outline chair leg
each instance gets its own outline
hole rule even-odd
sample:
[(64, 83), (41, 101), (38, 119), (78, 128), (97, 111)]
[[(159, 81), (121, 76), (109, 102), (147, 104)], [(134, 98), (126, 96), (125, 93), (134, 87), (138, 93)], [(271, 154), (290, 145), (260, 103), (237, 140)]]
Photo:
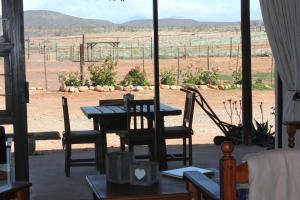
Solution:
[(149, 146), (150, 160), (153, 161), (154, 161), (154, 146), (155, 145), (151, 144)]
[(186, 138), (183, 138), (183, 162), (184, 166), (186, 166), (187, 154), (186, 142)]
[(192, 136), (190, 136), (188, 140), (189, 140), (189, 165), (191, 166), (193, 164), (192, 161)]
[(95, 153), (96, 167), (97, 170), (100, 171), (100, 158), (101, 160), (100, 155), (100, 146), (101, 144), (100, 137), (98, 138), (97, 139), (95, 143)]
[(134, 149), (133, 145), (129, 142), (128, 147), (129, 152), (133, 152), (134, 150)]
[(125, 151), (125, 144), (121, 136), (120, 139), (120, 147), (121, 151)]
[(65, 174), (68, 178), (70, 175), (70, 170), (71, 154), (71, 144), (67, 143), (66, 142), (65, 151)]

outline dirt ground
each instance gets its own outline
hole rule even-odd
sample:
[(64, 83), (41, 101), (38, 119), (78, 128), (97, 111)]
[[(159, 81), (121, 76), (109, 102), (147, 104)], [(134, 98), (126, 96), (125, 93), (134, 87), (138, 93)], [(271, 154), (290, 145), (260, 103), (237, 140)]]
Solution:
[[(74, 130), (92, 129), (92, 121), (86, 118), (80, 109), (81, 106), (88, 106), (97, 105), (99, 99), (120, 98), (125, 92), (116, 91), (109, 93), (102, 93), (90, 91), (86, 93), (75, 94), (56, 92), (32, 92), (30, 96), (30, 102), (28, 105), (28, 126), (30, 132), (51, 131), (59, 131), (61, 134), (63, 130), (63, 120), (61, 100), (61, 96), (65, 96), (68, 97), (69, 103), (69, 108), (71, 124), (71, 128)], [(195, 133), (193, 137), (193, 144), (212, 144), (214, 136), (223, 134), (207, 115), (196, 104), (193, 127)], [(224, 108), (223, 101), (230, 99), (237, 100), (241, 99), (241, 90), (234, 90), (224, 91), (208, 89), (201, 92), (222, 121), (231, 122)], [(271, 111), (270, 107), (274, 106), (274, 91), (253, 91), (253, 102), (254, 118), (261, 121), (261, 116), (259, 106), (260, 102), (264, 102), (263, 106), (264, 112), (264, 120), (269, 120), (274, 126), (274, 116), (270, 115)], [(183, 109), (184, 107), (185, 94), (181, 91), (165, 90), (161, 89), (161, 102), (170, 105), (174, 107)], [(37, 150), (48, 150), (61, 149), (61, 141), (57, 140), (50, 141), (37, 141)], [(165, 123), (167, 126), (178, 125), (182, 123), (182, 116), (176, 116), (174, 117), (165, 117)], [(135, 98), (138, 99), (144, 99), (153, 98), (153, 91), (143, 91), (141, 92), (134, 92)], [(108, 138), (108, 145), (112, 147), (119, 147), (119, 141), (118, 137), (111, 133)], [(170, 141), (170, 144), (178, 144), (182, 142), (179, 140)], [(236, 124), (239, 120), (235, 114), (233, 120)], [(86, 145), (80, 145), (78, 148), (89, 147)]]

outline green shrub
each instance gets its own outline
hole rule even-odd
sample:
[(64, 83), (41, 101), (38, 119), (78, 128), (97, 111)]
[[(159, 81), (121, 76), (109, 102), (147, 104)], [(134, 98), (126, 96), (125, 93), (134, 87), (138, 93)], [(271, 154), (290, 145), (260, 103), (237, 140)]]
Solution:
[(176, 74), (171, 70), (164, 70), (166, 71), (162, 71), (160, 76), (161, 78), (161, 84), (168, 85), (175, 85), (176, 83)]
[(199, 82), (200, 84), (204, 84), (217, 85), (219, 82), (219, 75), (217, 70), (213, 69), (213, 70), (204, 71), (200, 71), (198, 76)]
[(182, 82), (186, 83), (198, 85), (207, 84), (213, 85), (217, 85), (219, 81), (219, 75), (218, 70), (215, 69), (211, 70), (203, 70), (199, 68), (198, 68), (195, 70), (192, 69), (192, 65), (188, 66), (183, 75), (184, 79), (184, 81)]
[(132, 69), (131, 69), (125, 77), (123, 81), (120, 82), (120, 84), (126, 86), (130, 85), (137, 86), (142, 86), (149, 85), (149, 84), (146, 78), (146, 74), (145, 73), (141, 71), (140, 67), (136, 67)]
[(234, 85), (235, 84), (242, 84), (242, 72), (240, 69), (238, 70), (233, 71), (232, 77)]
[(187, 67), (184, 71), (183, 74), (183, 83), (193, 84), (198, 85), (198, 79), (197, 74), (199, 73), (200, 69), (197, 69), (196, 72), (193, 70), (193, 66), (192, 64), (188, 66)]
[(82, 85), (80, 74), (77, 72), (71, 72), (67, 73), (66, 72), (59, 74), (59, 75), (58, 79), (60, 83), (65, 85), (67, 86), (71, 86), (78, 87)]
[(104, 62), (101, 66), (96, 64), (93, 64), (88, 67), (91, 77), (90, 79), (94, 85), (99, 85), (101, 86), (106, 85), (111, 86), (115, 85), (115, 75), (114, 71), (116, 64), (117, 63), (113, 61), (111, 57), (106, 57), (105, 61)]

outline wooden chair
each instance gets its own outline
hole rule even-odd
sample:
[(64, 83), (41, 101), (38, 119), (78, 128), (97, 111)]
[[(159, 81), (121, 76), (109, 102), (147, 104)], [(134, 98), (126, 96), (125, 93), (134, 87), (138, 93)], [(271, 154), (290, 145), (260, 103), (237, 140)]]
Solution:
[[(168, 154), (167, 159), (167, 161), (183, 161), (186, 167), (186, 163), (187, 159), (189, 161), (189, 165), (192, 165), (192, 139), (193, 131), (192, 127), (194, 110), (195, 100), (195, 93), (193, 92), (187, 91), (186, 94), (185, 107), (183, 117), (183, 122), (181, 126), (167, 127), (164, 128), (164, 137), (166, 140), (171, 139), (182, 139), (183, 141), (183, 146), (182, 153), (180, 154)], [(188, 150), (189, 154), (187, 158), (187, 139), (188, 141)]]
[(10, 199), (17, 200), (29, 200), (29, 188), (30, 188), (32, 184), (28, 182), (16, 182), (9, 184), (4, 187), (0, 187), (0, 199), (3, 200), (12, 200)]
[[(100, 137), (100, 133), (101, 132), (92, 130), (76, 131), (71, 131), (70, 124), (68, 106), (67, 98), (66, 97), (62, 97), (62, 101), (64, 118), (64, 125), (65, 129), (63, 133), (63, 146), (65, 149), (65, 173), (68, 178), (70, 175), (70, 167), (72, 166), (76, 167), (85, 166), (96, 166), (98, 170), (100, 165), (99, 162), (100, 156), (99, 154), (101, 142)], [(72, 144), (86, 144), (88, 143), (94, 143), (95, 145), (95, 158), (73, 159), (71, 159)]]
[(237, 184), (241, 184), (248, 183), (248, 166), (246, 162), (236, 167), (236, 162), (232, 154), (234, 147), (231, 142), (223, 142), (222, 147), (223, 156), (220, 161), (220, 184), (217, 183), (203, 174), (194, 172), (185, 172), (184, 176), (187, 183), (187, 188), (191, 195), (194, 200), (203, 200), (201, 199), (210, 200), (237, 200)]
[(153, 159), (154, 148), (154, 144), (155, 138), (154, 139), (153, 113), (151, 113), (151, 108), (154, 104), (154, 100), (129, 100), (125, 100), (127, 112), (127, 130), (126, 134), (120, 136), (121, 143), (128, 145), (129, 151), (134, 151), (134, 146), (143, 145), (147, 145), (149, 148), (150, 155), (140, 155), (136, 156), (137, 159), (142, 158), (140, 159), (148, 158)]
[[(106, 120), (107, 123), (109, 123), (109, 124), (105, 124), (106, 129), (107, 129), (106, 131), (110, 133), (115, 133), (120, 136), (121, 135), (126, 134), (127, 130), (127, 116), (126, 115), (122, 116), (115, 117), (111, 120)], [(133, 95), (129, 93), (127, 94), (125, 94), (123, 99), (111, 99), (99, 100), (99, 105), (106, 106), (124, 106), (124, 98), (129, 98), (132, 100), (134, 99), (134, 95)], [(120, 140), (120, 146), (121, 150), (125, 151), (125, 144), (122, 143), (122, 140)], [(119, 123), (114, 123), (117, 121)]]

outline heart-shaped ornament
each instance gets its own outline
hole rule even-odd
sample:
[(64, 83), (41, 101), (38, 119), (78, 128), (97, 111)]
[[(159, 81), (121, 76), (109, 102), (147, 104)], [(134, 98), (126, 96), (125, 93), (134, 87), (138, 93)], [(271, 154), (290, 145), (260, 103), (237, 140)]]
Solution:
[(135, 169), (135, 171), (134, 172), (137, 179), (140, 180), (144, 178), (146, 174), (146, 171), (143, 169)]

